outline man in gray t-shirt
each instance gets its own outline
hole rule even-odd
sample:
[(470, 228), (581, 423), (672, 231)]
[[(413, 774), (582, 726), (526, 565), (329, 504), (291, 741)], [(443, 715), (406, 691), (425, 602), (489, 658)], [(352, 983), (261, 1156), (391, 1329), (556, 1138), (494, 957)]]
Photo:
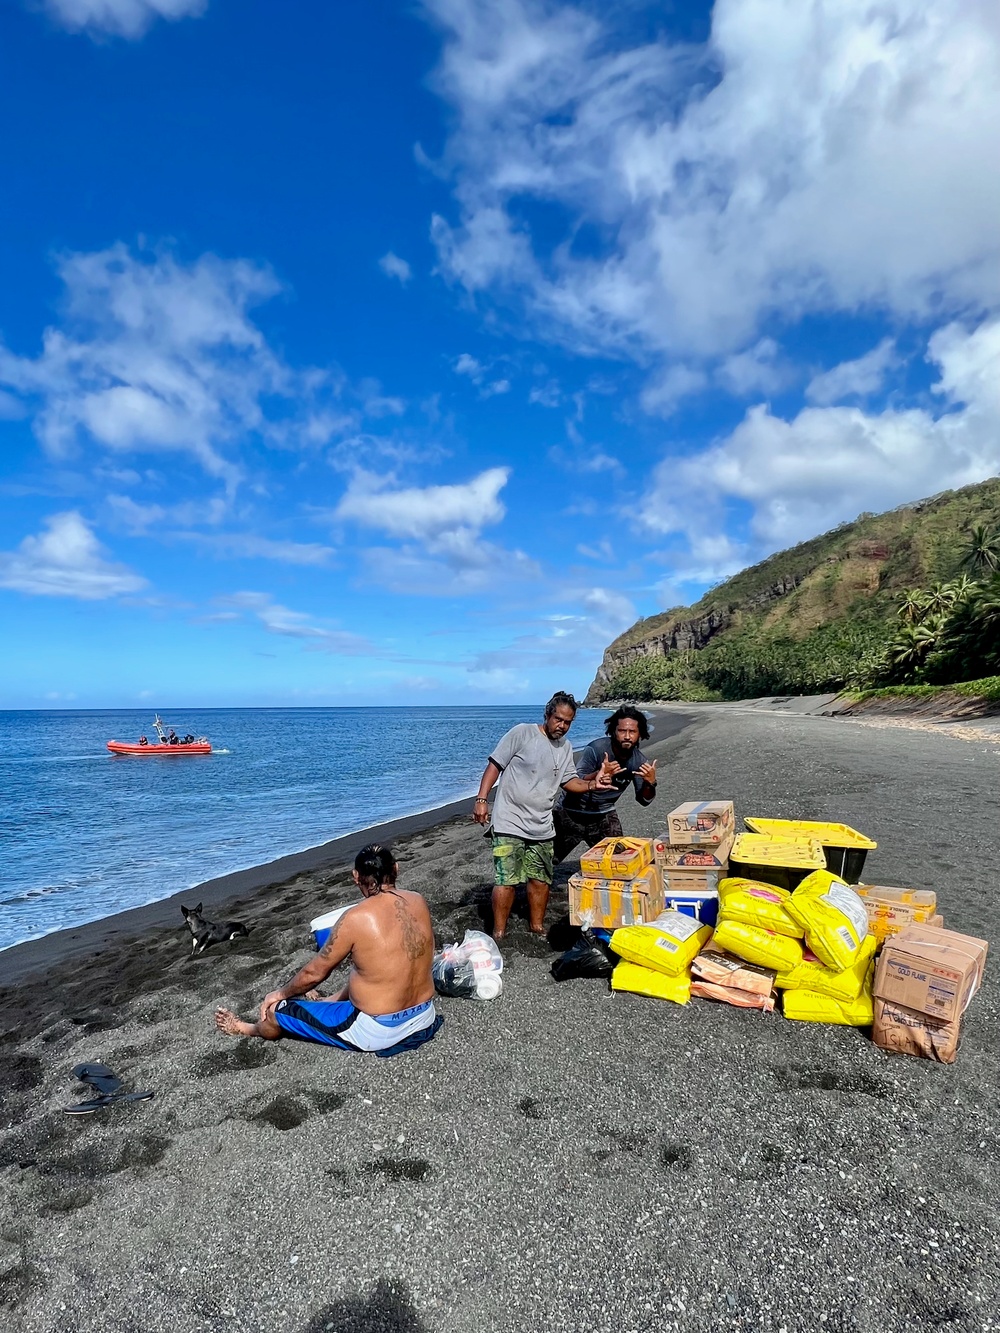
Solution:
[(518, 884), (526, 884), (531, 932), (544, 934), (544, 919), (552, 877), (554, 828), (553, 805), (560, 790), (582, 793), (612, 786), (607, 764), (584, 779), (577, 775), (572, 748), (566, 737), (578, 709), (574, 696), (558, 691), (546, 705), (543, 724), (518, 724), (502, 737), (489, 758), (474, 806), (473, 817), (482, 826), (491, 823), (487, 795), (499, 778), (499, 787), (492, 814), (492, 839), (496, 882), (492, 897), (495, 939), (503, 938)]

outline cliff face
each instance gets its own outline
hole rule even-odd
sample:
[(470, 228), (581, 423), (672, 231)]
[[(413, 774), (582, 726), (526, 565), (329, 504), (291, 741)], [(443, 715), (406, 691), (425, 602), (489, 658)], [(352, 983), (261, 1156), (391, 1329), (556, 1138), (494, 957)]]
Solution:
[(697, 651), (705, 647), (713, 638), (731, 625), (738, 613), (764, 610), (772, 603), (785, 596), (799, 586), (803, 576), (786, 574), (748, 599), (742, 606), (738, 604), (714, 607), (702, 615), (668, 622), (664, 628), (634, 642), (624, 643), (617, 641), (607, 648), (584, 702), (589, 705), (600, 704), (612, 677), (617, 670), (641, 657), (665, 655), (669, 652)]
[(868, 514), (739, 572), (689, 607), (676, 608), (641, 620), (609, 645), (585, 700), (593, 706), (610, 697), (614, 676), (640, 659), (701, 651), (716, 640), (735, 645), (757, 632), (785, 641), (800, 642), (828, 627), (850, 626), (860, 619), (895, 625), (899, 591), (953, 579), (959, 572), (958, 559), (972, 525), (1000, 526), (1000, 477), (951, 492), (947, 492), (880, 515)]

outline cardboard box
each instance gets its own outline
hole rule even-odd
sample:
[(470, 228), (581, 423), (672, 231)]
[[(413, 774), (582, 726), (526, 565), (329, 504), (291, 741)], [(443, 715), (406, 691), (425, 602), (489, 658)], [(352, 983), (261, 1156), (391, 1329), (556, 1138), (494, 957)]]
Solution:
[(729, 801), (708, 801), (704, 802), (688, 802), (671, 811), (668, 817), (665, 841), (671, 845), (692, 845), (715, 846), (723, 842), (735, 832), (735, 819), (733, 803)]
[(911, 1010), (888, 1000), (876, 997), (874, 1001), (874, 1012), (872, 1033), (874, 1044), (884, 1050), (932, 1059), (941, 1063), (953, 1063), (957, 1054), (960, 1037), (960, 1020), (939, 1022), (922, 1013)]
[(873, 885), (859, 885), (853, 886), (864, 903), (868, 917), (869, 931), (881, 940), (897, 934), (911, 924), (943, 924), (936, 918), (937, 900), (934, 891), (912, 890)]
[(724, 866), (717, 868), (666, 868), (661, 871), (664, 896), (684, 897), (694, 894), (717, 894), (720, 881), (728, 876), (728, 867)]
[(651, 923), (664, 909), (662, 884), (658, 870), (650, 865), (642, 874), (630, 880), (617, 880), (580, 875), (573, 875), (569, 881), (569, 903), (571, 924), (579, 926), (585, 924), (604, 929), (615, 929), (621, 926)]
[(581, 875), (612, 879), (634, 878), (653, 863), (652, 839), (626, 837), (613, 837), (604, 839), (580, 856)]
[(927, 1015), (942, 1024), (958, 1020), (981, 981), (988, 945), (986, 941), (928, 925), (911, 925), (887, 940), (879, 959), (873, 990), (876, 997), (889, 1002), (895, 1007)]
[(713, 846), (706, 845), (672, 844), (660, 837), (653, 840), (653, 850), (654, 862), (663, 869), (672, 868), (728, 868), (728, 862), (735, 835), (731, 833), (722, 842)]

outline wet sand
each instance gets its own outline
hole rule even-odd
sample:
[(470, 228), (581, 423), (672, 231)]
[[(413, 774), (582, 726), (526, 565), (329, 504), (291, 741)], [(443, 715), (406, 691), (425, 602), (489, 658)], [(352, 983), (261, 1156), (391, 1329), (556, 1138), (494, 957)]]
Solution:
[[(206, 914), (243, 917), (253, 933), (194, 960), (175, 901), (0, 954), (0, 1306), (13, 1329), (72, 1331), (246, 1330), (250, 1333), (470, 1333), (485, 1330), (837, 1329), (839, 1333), (942, 1329), (979, 1333), (1000, 1327), (995, 1217), (1000, 1189), (1000, 1013), (991, 957), (984, 989), (967, 1015), (960, 1061), (951, 1068), (876, 1052), (865, 1033), (738, 1011), (698, 1000), (685, 1008), (610, 992), (602, 982), (552, 982), (550, 949), (515, 918), (505, 946), (505, 994), (493, 1004), (443, 1000), (444, 1028), (426, 1048), (388, 1061), (297, 1044), (232, 1041), (215, 1032), (211, 1014), (219, 1001), (244, 1014), (310, 956), (309, 918), (353, 899), (344, 868), (357, 848), (344, 842), (209, 887)], [(661, 798), (647, 811), (625, 796), (619, 806), (627, 831), (655, 834), (667, 809), (688, 797), (733, 796), (741, 813), (841, 819), (879, 838), (871, 865), (879, 881), (937, 888), (950, 926), (997, 937), (997, 750), (922, 732), (860, 728), (826, 718), (677, 708), (665, 715), (651, 752), (660, 758)], [(490, 850), (462, 803), (394, 833), (405, 884), (427, 894), (442, 941), (481, 924), (490, 886)], [(72, 1066), (100, 1059), (135, 1088), (154, 1088), (154, 1100), (75, 1120), (60, 1109), (78, 1098)], [(563, 912), (570, 861), (559, 870), (549, 920)]]

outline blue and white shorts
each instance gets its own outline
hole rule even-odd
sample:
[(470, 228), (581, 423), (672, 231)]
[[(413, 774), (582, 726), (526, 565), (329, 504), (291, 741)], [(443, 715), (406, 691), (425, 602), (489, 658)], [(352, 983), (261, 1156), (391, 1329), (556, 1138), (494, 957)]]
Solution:
[(283, 1033), (300, 1039), (335, 1046), (341, 1049), (391, 1055), (417, 1047), (435, 1035), (443, 1020), (436, 1012), (433, 999), (393, 1014), (375, 1016), (362, 1012), (350, 1001), (314, 1001), (293, 999), (283, 1001), (276, 1006), (273, 1016)]

